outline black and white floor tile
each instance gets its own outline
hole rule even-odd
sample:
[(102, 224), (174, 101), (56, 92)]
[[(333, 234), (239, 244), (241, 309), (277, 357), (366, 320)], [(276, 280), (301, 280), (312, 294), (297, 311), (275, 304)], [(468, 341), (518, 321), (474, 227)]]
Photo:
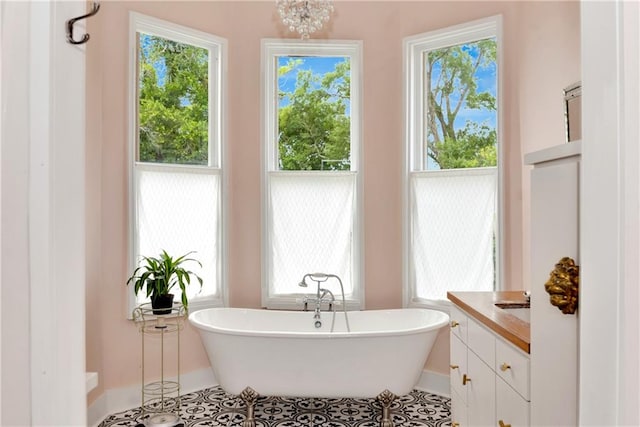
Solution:
[[(375, 399), (317, 399), (274, 397), (259, 397), (255, 407), (256, 427), (376, 427), (380, 425), (381, 407)], [(245, 418), (246, 409), (240, 399), (223, 391), (219, 386), (187, 394), (182, 396), (180, 416), (184, 422), (185, 427), (205, 426), (220, 427), (239, 427)], [(414, 390), (410, 394), (400, 397), (394, 401), (391, 407), (392, 421), (396, 427), (446, 426), (450, 424), (450, 399), (422, 391)], [(145, 416), (140, 407), (108, 416), (98, 427), (134, 427), (144, 421)]]

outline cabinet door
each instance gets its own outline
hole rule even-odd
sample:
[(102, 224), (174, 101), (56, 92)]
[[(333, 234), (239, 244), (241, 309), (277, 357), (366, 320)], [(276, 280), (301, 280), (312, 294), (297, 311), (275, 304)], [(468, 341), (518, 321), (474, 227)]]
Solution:
[(476, 355), (470, 350), (467, 355), (468, 371), (466, 385), (467, 391), (468, 421), (470, 426), (495, 426), (497, 422), (495, 415), (495, 401), (496, 397), (495, 392), (495, 372)]
[(453, 334), (451, 334), (450, 339), (450, 380), (451, 392), (457, 392), (466, 406), (467, 399), (467, 390), (463, 383), (463, 375), (468, 373), (467, 364), (467, 348), (459, 338)]
[(454, 390), (452, 390), (451, 395), (451, 427), (464, 427), (469, 426), (467, 412), (467, 407), (461, 396)]
[(525, 400), (513, 389), (504, 381), (500, 378), (496, 378), (496, 394), (497, 402), (496, 415), (498, 426), (527, 427), (530, 425), (530, 417), (529, 412), (530, 404)]
[(578, 315), (566, 315), (550, 304), (548, 295), (543, 286), (557, 262), (564, 256), (572, 257), (578, 264), (579, 242), (579, 160), (574, 158), (535, 167), (531, 175), (531, 281), (531, 314), (530, 333), (532, 344), (530, 358), (531, 379), (532, 425), (578, 425), (578, 367), (579, 363), (578, 348)]

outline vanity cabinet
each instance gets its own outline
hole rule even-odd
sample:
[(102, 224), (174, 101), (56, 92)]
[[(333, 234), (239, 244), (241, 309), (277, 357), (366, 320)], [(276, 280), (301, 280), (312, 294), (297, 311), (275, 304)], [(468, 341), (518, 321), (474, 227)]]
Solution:
[(506, 341), (455, 306), (451, 308), (450, 343), (450, 369), (451, 403), (452, 411), (451, 426), (530, 426), (529, 393), (529, 358), (527, 354)]

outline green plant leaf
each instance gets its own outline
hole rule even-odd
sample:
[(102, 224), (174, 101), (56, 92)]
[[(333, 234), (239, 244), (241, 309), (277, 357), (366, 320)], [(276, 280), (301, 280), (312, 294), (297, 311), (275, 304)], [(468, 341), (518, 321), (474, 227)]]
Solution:
[(203, 280), (196, 273), (181, 266), (185, 263), (193, 262), (202, 267), (202, 263), (194, 258), (189, 257), (194, 251), (189, 252), (181, 256), (174, 258), (167, 253), (166, 250), (162, 250), (158, 257), (141, 256), (141, 265), (137, 267), (131, 277), (127, 280), (126, 284), (134, 283), (134, 290), (137, 295), (145, 288), (147, 298), (154, 296), (168, 294), (173, 287), (177, 285), (181, 291), (181, 299), (184, 306), (188, 308), (188, 299), (186, 295), (186, 288), (191, 282), (191, 276), (195, 276), (202, 289)]

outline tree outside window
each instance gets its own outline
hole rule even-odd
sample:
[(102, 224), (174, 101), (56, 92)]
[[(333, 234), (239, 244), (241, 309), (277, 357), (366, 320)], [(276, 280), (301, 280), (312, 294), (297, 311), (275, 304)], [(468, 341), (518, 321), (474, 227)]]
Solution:
[[(278, 75), (279, 79), (278, 90), (279, 103), (278, 116), (278, 149), (280, 170), (350, 170), (350, 118), (349, 114), (350, 92), (350, 62), (348, 57), (279, 57)], [(334, 67), (326, 72), (326, 67)]]
[(141, 33), (139, 39), (140, 46), (139, 53), (139, 160), (143, 162), (203, 165), (207, 165), (209, 158), (209, 137), (208, 132), (209, 122), (208, 99), (209, 95), (208, 82), (209, 53), (206, 49), (156, 36)]
[(428, 169), (448, 169), (497, 166), (496, 99), (496, 40), (493, 38), (429, 51), (425, 54), (426, 89), (426, 126), (427, 130), (426, 151)]

